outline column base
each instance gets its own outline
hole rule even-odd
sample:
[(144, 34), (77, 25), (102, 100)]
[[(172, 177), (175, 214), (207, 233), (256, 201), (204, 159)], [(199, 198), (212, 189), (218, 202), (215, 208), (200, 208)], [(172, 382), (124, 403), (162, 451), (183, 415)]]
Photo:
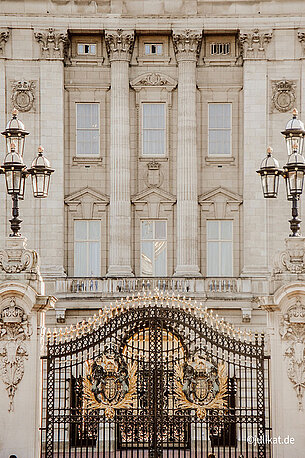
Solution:
[(134, 273), (132, 271), (130, 266), (119, 266), (121, 265), (115, 266), (115, 265), (109, 267), (108, 272), (106, 276), (109, 277), (134, 277)]
[(198, 266), (194, 265), (181, 265), (176, 267), (176, 270), (173, 276), (176, 277), (202, 277), (202, 275), (200, 271)]

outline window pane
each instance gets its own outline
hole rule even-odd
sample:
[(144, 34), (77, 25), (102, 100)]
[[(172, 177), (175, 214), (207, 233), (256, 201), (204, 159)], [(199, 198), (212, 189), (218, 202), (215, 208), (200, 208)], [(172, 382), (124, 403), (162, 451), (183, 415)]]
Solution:
[(89, 225), (89, 240), (95, 240), (99, 241), (100, 239), (100, 221), (88, 221)]
[(74, 234), (75, 240), (87, 240), (87, 221), (85, 220), (78, 220), (74, 222)]
[(155, 221), (155, 238), (158, 239), (166, 239), (166, 221)]
[(142, 240), (145, 239), (153, 239), (153, 222), (151, 221), (142, 221)]
[(74, 276), (80, 276), (78, 277), (86, 276), (87, 268), (87, 243), (85, 242), (75, 242), (74, 257)]
[(221, 240), (232, 240), (232, 221), (222, 221), (220, 222), (221, 232)]
[(90, 242), (89, 245), (89, 252), (88, 267), (87, 276), (100, 276), (100, 243), (99, 241), (97, 242)]
[(153, 274), (153, 242), (149, 241), (150, 242), (146, 241), (147, 242), (142, 242), (141, 247), (141, 274), (144, 276), (152, 276)]
[(219, 103), (213, 104), (215, 103), (210, 103), (209, 106), (209, 128), (231, 128), (231, 104), (228, 103), (224, 104)]
[(207, 239), (210, 240), (219, 240), (219, 221), (207, 221)]
[(166, 276), (167, 269), (166, 268), (166, 261), (167, 263), (166, 254), (166, 242), (164, 241), (157, 241), (159, 242), (155, 242), (155, 275), (158, 276)]
[(143, 109), (143, 128), (162, 128), (162, 130), (165, 126), (164, 120), (165, 118), (165, 104), (160, 103), (156, 104), (153, 104), (145, 103), (142, 105)]
[(156, 130), (144, 130), (143, 133), (143, 154), (148, 155), (152, 155), (150, 156), (164, 154), (165, 150), (165, 134), (164, 130), (160, 130), (154, 129)]
[(221, 245), (221, 275), (226, 276), (232, 276), (232, 242), (222, 242)]
[(207, 251), (207, 276), (217, 276), (220, 274), (219, 267), (219, 242), (208, 242)]
[(209, 132), (209, 154), (211, 155), (215, 155), (219, 154), (224, 155), (224, 154), (229, 155), (231, 154), (231, 131), (229, 130), (214, 130), (210, 129)]

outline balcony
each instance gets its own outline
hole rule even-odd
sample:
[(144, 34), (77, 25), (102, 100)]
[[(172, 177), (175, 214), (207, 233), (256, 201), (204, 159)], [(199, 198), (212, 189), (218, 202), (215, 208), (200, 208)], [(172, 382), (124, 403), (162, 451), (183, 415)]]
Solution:
[(199, 297), (203, 299), (208, 297), (213, 298), (227, 296), (227, 297), (239, 295), (241, 296), (262, 293), (264, 292), (267, 286), (265, 278), (210, 278), (148, 277), (135, 277), (131, 278), (75, 278), (57, 279), (54, 293), (58, 298), (75, 297), (87, 297), (91, 296), (96, 297), (100, 296), (105, 297), (116, 297), (136, 295), (140, 292), (152, 293), (157, 289), (161, 291), (194, 297)]

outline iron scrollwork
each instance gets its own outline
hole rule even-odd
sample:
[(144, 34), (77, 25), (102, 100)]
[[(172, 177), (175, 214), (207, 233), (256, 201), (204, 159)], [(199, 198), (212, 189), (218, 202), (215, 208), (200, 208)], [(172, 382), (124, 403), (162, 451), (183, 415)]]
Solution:
[(106, 418), (113, 419), (115, 415), (115, 410), (120, 409), (127, 409), (132, 406), (137, 384), (137, 366), (136, 362), (128, 364), (123, 356), (119, 353), (115, 347), (107, 349), (100, 358), (86, 362), (86, 374), (84, 380), (84, 409), (92, 410), (101, 409), (105, 411)]
[(214, 362), (209, 361), (199, 354), (195, 354), (192, 358), (188, 359), (183, 365), (176, 364), (175, 369), (175, 393), (177, 397), (177, 404), (180, 409), (194, 409), (199, 419), (205, 419), (207, 409), (221, 409), (227, 407), (227, 381), (226, 368), (224, 363), (219, 363), (217, 367)]

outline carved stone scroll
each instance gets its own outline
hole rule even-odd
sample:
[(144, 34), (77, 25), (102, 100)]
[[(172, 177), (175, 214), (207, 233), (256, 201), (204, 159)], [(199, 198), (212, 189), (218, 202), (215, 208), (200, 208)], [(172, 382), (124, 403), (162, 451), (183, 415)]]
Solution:
[(0, 376), (6, 387), (9, 399), (9, 411), (14, 411), (14, 398), (18, 385), (22, 379), (24, 374), (24, 362), (28, 355), (26, 345), (26, 341), (30, 339), (32, 332), (27, 316), (21, 306), (17, 305), (16, 298), (12, 297), (9, 304), (4, 307), (0, 314)]
[(303, 397), (305, 386), (305, 307), (301, 302), (300, 298), (297, 298), (295, 305), (291, 306), (283, 317), (281, 322), (279, 331), (282, 338), (287, 344), (284, 354), (288, 362), (287, 374), (295, 389), (298, 401), (299, 411), (303, 410)]
[(202, 39), (202, 32), (198, 30), (187, 30), (181, 31), (173, 31), (173, 42), (177, 60), (197, 60), (200, 52)]
[(125, 60), (130, 61), (134, 43), (134, 31), (124, 31), (120, 29), (116, 31), (106, 31), (105, 36), (107, 52), (110, 60)]
[(305, 239), (302, 237), (295, 237), (293, 238), (286, 239), (286, 250), (277, 254), (275, 259), (274, 266), (274, 274), (281, 274), (287, 272), (298, 274), (305, 273)]
[(56, 58), (63, 59), (67, 53), (69, 46), (69, 40), (67, 34), (65, 33), (55, 31), (53, 28), (49, 28), (48, 31), (42, 32), (35, 32), (34, 36), (38, 43), (40, 44), (41, 56), (42, 59), (52, 59)]

